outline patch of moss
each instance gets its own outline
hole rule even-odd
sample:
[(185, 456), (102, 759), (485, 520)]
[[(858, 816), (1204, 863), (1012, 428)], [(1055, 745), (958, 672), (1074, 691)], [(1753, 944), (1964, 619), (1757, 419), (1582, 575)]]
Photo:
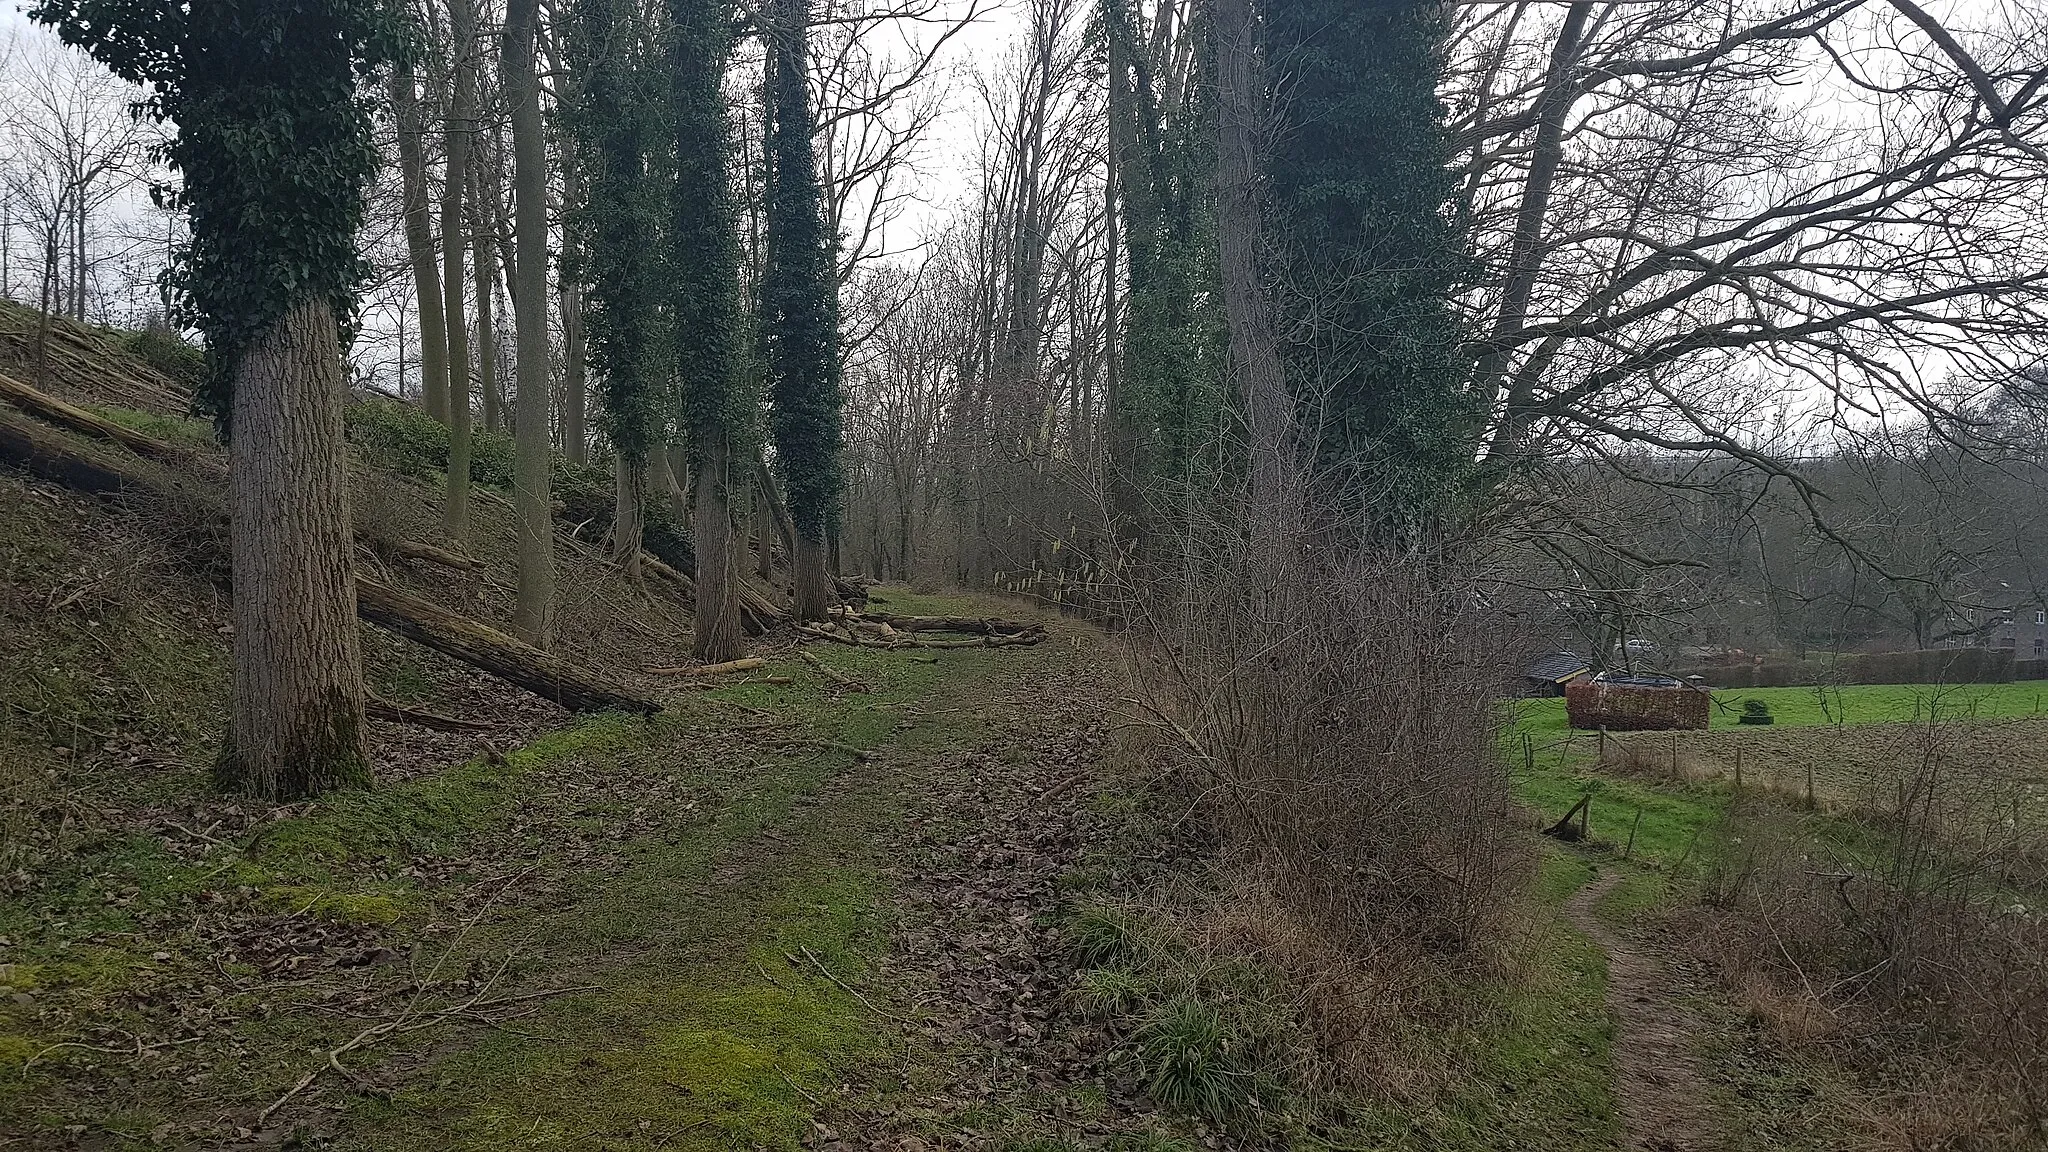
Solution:
[(432, 776), (393, 786), (335, 794), (321, 801), (309, 815), (268, 825), (249, 845), (248, 857), (279, 878), (331, 880), (338, 865), (443, 854), (453, 849), (467, 834), (496, 823), (513, 796), (512, 783), (525, 774), (571, 754), (611, 752), (641, 740), (650, 721), (610, 714), (582, 719), (503, 757), (477, 759)]

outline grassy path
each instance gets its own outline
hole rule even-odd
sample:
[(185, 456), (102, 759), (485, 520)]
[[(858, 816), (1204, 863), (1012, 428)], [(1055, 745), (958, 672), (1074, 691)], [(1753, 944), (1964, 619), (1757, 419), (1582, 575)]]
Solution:
[[(33, 964), (10, 972), (18, 987), (38, 978), (38, 1012), (12, 1015), (0, 1040), (0, 1147), (109, 1147), (136, 1140), (174, 1147), (706, 1149), (797, 1146), (855, 1068), (905, 1055), (878, 963), (886, 953), (892, 853), (906, 819), (980, 741), (989, 704), (1030, 699), (1094, 643), (1083, 630), (1062, 628), (1040, 648), (944, 651), (934, 657), (827, 647), (815, 655), (874, 691), (846, 691), (783, 649), (745, 680), (681, 694), (658, 720), (588, 720), (515, 753), (487, 755), (423, 779), (280, 813), (196, 859), (181, 859), (147, 836), (105, 846), (37, 909), (8, 910)], [(154, 910), (149, 916), (79, 917), (109, 890)], [(894, 595), (898, 611), (987, 611), (992, 606)]]

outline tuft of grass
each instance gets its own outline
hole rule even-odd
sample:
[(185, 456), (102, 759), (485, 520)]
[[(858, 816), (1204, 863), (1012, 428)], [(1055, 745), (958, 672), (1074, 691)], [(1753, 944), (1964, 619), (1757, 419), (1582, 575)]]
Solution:
[(1124, 908), (1103, 904), (1091, 904), (1080, 909), (1067, 925), (1067, 937), (1081, 964), (1089, 968), (1144, 968), (1152, 958), (1154, 950), (1149, 938), (1151, 930), (1136, 913)]
[(1120, 1016), (1132, 1014), (1156, 993), (1154, 986), (1139, 974), (1120, 968), (1095, 968), (1082, 973), (1078, 995), (1091, 1012), (1106, 1016)]
[(1193, 995), (1181, 995), (1166, 1002), (1150, 1015), (1137, 1033), (1138, 1050), (1147, 1075), (1150, 1094), (1164, 1106), (1217, 1121), (1231, 1120), (1240, 1115), (1251, 1100), (1250, 1075), (1234, 1061), (1223, 1017), (1214, 1006)]

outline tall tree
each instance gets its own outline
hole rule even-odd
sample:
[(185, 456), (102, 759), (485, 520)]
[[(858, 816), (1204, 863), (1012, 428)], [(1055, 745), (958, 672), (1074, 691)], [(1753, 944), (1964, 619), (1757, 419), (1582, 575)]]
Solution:
[(776, 457), (797, 539), (791, 562), (796, 616), (807, 620), (824, 619), (835, 599), (826, 566), (828, 540), (836, 527), (841, 493), (842, 415), (836, 273), (832, 239), (827, 232), (813, 139), (813, 117), (806, 84), (808, 16), (805, 0), (779, 0), (769, 29), (770, 173), (766, 210), (766, 258), (762, 277), (760, 321), (765, 331)]
[(576, 222), (590, 289), (586, 313), (590, 362), (603, 376), (603, 399), (616, 466), (617, 502), (612, 532), (615, 559), (637, 573), (648, 460), (663, 444), (669, 405), (662, 320), (656, 309), (667, 293), (660, 241), (668, 194), (650, 169), (657, 105), (646, 89), (653, 71), (646, 66), (647, 31), (637, 5), (627, 0), (579, 0), (568, 45), (570, 69), (579, 79), (572, 118), (586, 194)]
[(1147, 28), (1133, 0), (1103, 0), (1102, 27), (1109, 70), (1109, 141), (1115, 152), (1128, 311), (1107, 420), (1112, 483), (1120, 516), (1144, 538), (1145, 507), (1161, 503), (1146, 491), (1160, 481), (1176, 483), (1201, 471), (1194, 463), (1200, 451), (1213, 441), (1222, 404), (1218, 351), (1221, 320), (1215, 309), (1217, 269), (1209, 176), (1213, 134), (1209, 86), (1190, 82), (1197, 33), (1185, 0), (1159, 0)]
[(518, 582), (512, 624), (519, 637), (541, 646), (547, 640), (553, 597), (553, 529), (550, 484), (549, 358), (547, 308), (547, 170), (536, 56), (538, 0), (509, 0), (502, 44), (501, 78), (512, 112), (515, 261), (506, 272), (515, 286), (512, 299), (516, 347), (516, 395), (514, 399), (514, 502), (518, 528)]
[(398, 46), (384, 5), (373, 0), (218, 0), (198, 13), (148, 0), (46, 0), (33, 14), (132, 82), (150, 86), (149, 112), (178, 128), (166, 157), (184, 176), (179, 200), (189, 213), (192, 241), (181, 279), (193, 321), (206, 337), (214, 370), (204, 399), (229, 435), (234, 637), (233, 718), (216, 774), (224, 786), (266, 797), (297, 798), (370, 780), (362, 732), (363, 689), (353, 584), (353, 553), (342, 415), (344, 396), (338, 321), (350, 313), (361, 267), (355, 240), (375, 155), (362, 88)]
[(1394, 521), (1428, 515), (1456, 493), (1469, 471), (1479, 424), (1479, 408), (1463, 388), (1469, 372), (1454, 302), (1464, 274), (1460, 243), (1448, 210), (1456, 189), (1439, 91), (1445, 68), (1446, 9), (1416, 0), (1266, 0), (1267, 49), (1278, 99), (1269, 173), (1275, 223), (1284, 253), (1281, 332), (1290, 390), (1321, 432), (1322, 462), (1349, 501), (1370, 500)]
[(428, 413), (445, 423), (447, 419), (448, 393), (447, 335), (444, 317), (439, 260), (435, 247), (422, 139), (423, 131), (415, 74), (411, 62), (402, 62), (393, 71), (390, 82), (390, 98), (396, 126), (404, 211), (404, 229), (419, 313), (421, 344), (422, 402)]
[(464, 305), (464, 199), (470, 184), (468, 170), (477, 125), (477, 24), (472, 0), (449, 0), (453, 88), (445, 120), (445, 176), (440, 216), (444, 262), (443, 285), (449, 383), (448, 408), (449, 447), (443, 529), (450, 541), (465, 542), (469, 527), (471, 439), (469, 334)]
[(674, 141), (672, 194), (668, 237), (675, 369), (681, 385), (694, 465), (695, 655), (711, 663), (736, 658), (743, 650), (736, 585), (740, 578), (742, 548), (736, 546), (734, 491), (746, 483), (751, 470), (754, 415), (744, 372), (738, 241), (728, 166), (730, 124), (722, 88), (731, 43), (724, 0), (669, 0), (670, 120)]

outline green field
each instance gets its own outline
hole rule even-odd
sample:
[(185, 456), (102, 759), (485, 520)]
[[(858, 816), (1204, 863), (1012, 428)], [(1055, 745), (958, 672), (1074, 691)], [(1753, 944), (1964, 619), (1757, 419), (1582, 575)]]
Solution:
[[(2028, 717), (2048, 714), (2048, 681), (2026, 681), (2007, 684), (1950, 686), (1930, 685), (1879, 685), (1818, 688), (1814, 687), (1714, 689), (1711, 728), (1735, 727), (1746, 700), (1756, 699), (1767, 703), (1778, 727), (1804, 727), (1913, 721), (1935, 716), (1943, 719)], [(1563, 698), (1513, 701), (1518, 730), (1537, 734), (1569, 731)]]

